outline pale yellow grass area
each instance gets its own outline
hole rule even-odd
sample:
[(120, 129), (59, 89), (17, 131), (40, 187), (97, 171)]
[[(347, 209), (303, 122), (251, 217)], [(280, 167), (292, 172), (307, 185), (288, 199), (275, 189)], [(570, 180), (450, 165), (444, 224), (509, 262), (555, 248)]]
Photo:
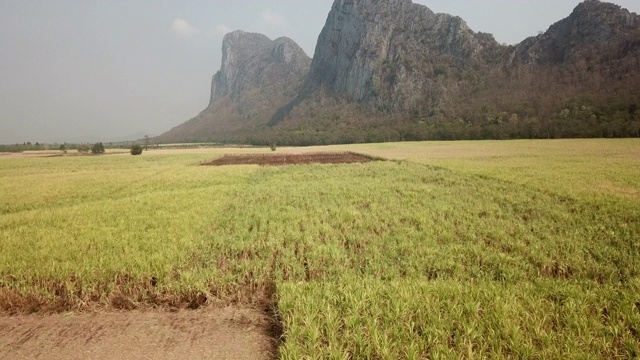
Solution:
[[(28, 158), (41, 157), (72, 156), (93, 156), (90, 152), (85, 154), (80, 153), (74, 149), (70, 149), (65, 152), (58, 150), (41, 150), (25, 151), (17, 153), (5, 152), (0, 152), (0, 159), (5, 158)], [(99, 155), (101, 156), (105, 155), (126, 154), (130, 153), (130, 149), (115, 148), (113, 149), (105, 149), (105, 154)]]
[(450, 169), (513, 182), (524, 185), (574, 196), (616, 196), (640, 200), (640, 139), (569, 139), (563, 140), (468, 141), (373, 144), (356, 145), (350, 148), (372, 155), (395, 159), (402, 159), (440, 166)]
[[(562, 139), (558, 140), (469, 141), (453, 141), (415, 142), (294, 147), (278, 147), (275, 153), (307, 153), (353, 151), (390, 160), (407, 160), (514, 182), (525, 185), (576, 195), (618, 196), (640, 200), (640, 139)], [(227, 154), (274, 154), (269, 148), (203, 147), (190, 149), (150, 149), (144, 155), (193, 154), (207, 155), (212, 159)]]
[(640, 199), (640, 139), (613, 140), (487, 141), (366, 144), (296, 148), (277, 147), (275, 154), (349, 151), (389, 159), (362, 164), (271, 166), (244, 165), (215, 167), (199, 165), (226, 154), (272, 153), (269, 148), (208, 148), (148, 150), (140, 156), (123, 155), (2, 158), (0, 167), (0, 313), (107, 311), (209, 307), (237, 304), (269, 315), (282, 339), (278, 354), (284, 359), (327, 358), (385, 359), (460, 358), (539, 358), (544, 359), (637, 358), (640, 353), (640, 304), (637, 296), (640, 292)]

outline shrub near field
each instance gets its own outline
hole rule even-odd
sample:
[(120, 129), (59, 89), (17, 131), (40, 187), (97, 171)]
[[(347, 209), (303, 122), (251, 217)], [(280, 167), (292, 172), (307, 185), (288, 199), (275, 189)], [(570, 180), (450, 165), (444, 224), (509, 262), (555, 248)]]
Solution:
[[(8, 311), (22, 303), (42, 310), (58, 301), (57, 306), (80, 309), (94, 303), (128, 308), (151, 303), (181, 304), (203, 296), (210, 301), (262, 303), (273, 287), (284, 330), (280, 356), (287, 359), (307, 358), (632, 358), (640, 355), (640, 202), (633, 194), (599, 191), (595, 183), (638, 190), (640, 141), (619, 142), (416, 143), (352, 146), (353, 150), (418, 160), (350, 165), (312, 165), (272, 168), (245, 166), (219, 168), (194, 166), (213, 155), (202, 153), (124, 157), (0, 160), (0, 189), (4, 200), (0, 222), (0, 305)], [(572, 182), (554, 185), (534, 176), (548, 164), (554, 165), (543, 174)], [(596, 148), (586, 155), (568, 150), (577, 147)], [(156, 287), (148, 284), (151, 277), (158, 278)], [(595, 171), (585, 172), (587, 162)]]

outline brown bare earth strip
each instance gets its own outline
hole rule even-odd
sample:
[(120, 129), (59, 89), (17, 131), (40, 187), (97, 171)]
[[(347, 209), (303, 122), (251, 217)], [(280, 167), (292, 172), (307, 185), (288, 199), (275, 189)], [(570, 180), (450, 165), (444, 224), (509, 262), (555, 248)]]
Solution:
[(229, 165), (245, 165), (278, 166), (308, 164), (339, 164), (364, 163), (379, 160), (380, 159), (365, 155), (352, 152), (329, 152), (325, 153), (287, 154), (242, 154), (226, 155), (208, 162), (203, 163), (202, 165), (218, 166)]
[(270, 359), (274, 357), (277, 345), (269, 333), (270, 319), (256, 310), (228, 307), (214, 309), (210, 308), (193, 311), (168, 312), (164, 311), (103, 313), (42, 316), (38, 315), (0, 317), (0, 359), (219, 359)]
[[(179, 294), (167, 293), (154, 289), (152, 281), (141, 283), (123, 274), (116, 278), (116, 288), (110, 293), (106, 286), (97, 285), (93, 292), (80, 291), (79, 280), (74, 277), (67, 282), (42, 281), (41, 286), (54, 296), (41, 296), (17, 291), (4, 284), (3, 280), (10, 282), (12, 277), (0, 278), (0, 359), (110, 359), (115, 358), (138, 359), (156, 358), (169, 359), (269, 359), (276, 358), (283, 331), (278, 309), (275, 286), (271, 283), (260, 284), (252, 283), (226, 288), (211, 288), (212, 294), (206, 295), (200, 292)], [(73, 312), (70, 316), (62, 315), (66, 312)], [(224, 304), (233, 306), (223, 309)]]

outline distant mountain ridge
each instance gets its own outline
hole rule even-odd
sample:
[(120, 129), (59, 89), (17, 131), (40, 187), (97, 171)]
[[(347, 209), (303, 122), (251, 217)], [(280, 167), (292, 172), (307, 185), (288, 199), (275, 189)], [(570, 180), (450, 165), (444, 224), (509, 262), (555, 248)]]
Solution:
[[(473, 32), (461, 18), (445, 14), (436, 14), (426, 7), (407, 0), (335, 0), (317, 43), (314, 57), (311, 61), (294, 51), (295, 75), (267, 81), (259, 76), (261, 67), (273, 61), (274, 46), (255, 33), (250, 39), (235, 41), (237, 35), (228, 35), (223, 42), (223, 66), (213, 79), (211, 105), (197, 118), (209, 138), (192, 139), (263, 144), (272, 141), (291, 145), (400, 140), (501, 138), (581, 137), (640, 136), (640, 71), (640, 17), (616, 5), (595, 0), (587, 0), (578, 5), (568, 17), (551, 26), (547, 31), (513, 46), (500, 46), (490, 34)], [(259, 93), (270, 93), (275, 83), (281, 87), (276, 106), (260, 108), (262, 116), (254, 116), (253, 121), (241, 120), (220, 110), (222, 99), (236, 101), (235, 112), (251, 112), (256, 95), (247, 97), (243, 89), (252, 89)], [(264, 54), (245, 62), (234, 62), (233, 54)], [(288, 49), (300, 48), (289, 40)]]

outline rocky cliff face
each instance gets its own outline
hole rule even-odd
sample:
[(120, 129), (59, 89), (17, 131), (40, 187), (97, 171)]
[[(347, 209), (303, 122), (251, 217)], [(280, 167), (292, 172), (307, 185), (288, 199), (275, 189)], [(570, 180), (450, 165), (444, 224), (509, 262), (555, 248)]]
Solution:
[(336, 97), (340, 97), (385, 111), (427, 111), (426, 104), (430, 107), (436, 106), (444, 95), (455, 90), (457, 79), (446, 77), (463, 72), (467, 68), (480, 68), (484, 66), (487, 49), (491, 49), (499, 46), (492, 37), (474, 33), (461, 18), (445, 14), (436, 14), (426, 7), (407, 0), (336, 0), (318, 40), (310, 71), (300, 98), (306, 98), (322, 87)]
[(226, 35), (223, 40), (222, 51), (222, 62), (221, 69), (213, 76), (210, 106), (217, 100), (226, 96), (237, 99), (251, 89), (268, 85), (274, 82), (296, 80), (305, 75), (309, 67), (310, 59), (294, 41), (285, 37), (279, 38), (273, 41), (261, 34), (236, 31)]
[[(224, 37), (222, 45), (222, 56), (221, 69), (213, 76), (210, 106), (216, 100), (228, 95), (232, 97), (237, 98), (242, 92), (243, 88), (253, 85), (257, 80), (254, 70), (258, 67), (262, 67), (266, 57), (268, 56), (268, 50), (272, 45), (272, 40), (262, 34), (252, 33), (246, 33), (242, 31), (236, 31), (228, 34)], [(247, 71), (253, 71), (250, 75)]]
[(293, 40), (285, 37), (272, 40), (261, 34), (235, 31), (225, 35), (223, 40), (221, 69), (213, 76), (212, 82), (210, 102), (207, 108), (195, 118), (158, 137), (156, 141), (163, 142), (220, 141), (233, 134), (251, 132), (257, 127), (266, 123), (277, 108), (284, 105), (296, 95), (308, 71), (311, 60)]

